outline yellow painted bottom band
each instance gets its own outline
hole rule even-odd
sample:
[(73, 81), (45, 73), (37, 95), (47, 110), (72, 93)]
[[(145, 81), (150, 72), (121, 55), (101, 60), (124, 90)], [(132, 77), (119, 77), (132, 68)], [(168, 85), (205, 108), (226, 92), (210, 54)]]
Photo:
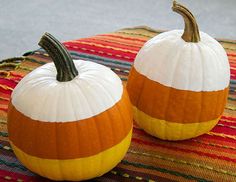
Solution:
[(196, 123), (190, 123), (186, 124), (171, 122), (154, 118), (137, 109), (134, 105), (133, 107), (134, 113), (134, 119), (138, 125), (148, 133), (153, 136), (166, 140), (183, 140), (191, 138), (196, 137), (205, 133), (206, 133), (212, 129), (217, 123), (220, 118), (220, 117), (216, 119), (204, 122)]
[(83, 158), (64, 160), (44, 159), (33, 156), (27, 154), (17, 147), (11, 142), (11, 145), (17, 157), (22, 163), (24, 165), (29, 169), (34, 172), (44, 177), (54, 180), (66, 180), (77, 181), (89, 179), (100, 176), (107, 172), (113, 168), (122, 160), (126, 153), (129, 147), (131, 140), (132, 132), (132, 128), (127, 136), (118, 144), (109, 149), (92, 156)]

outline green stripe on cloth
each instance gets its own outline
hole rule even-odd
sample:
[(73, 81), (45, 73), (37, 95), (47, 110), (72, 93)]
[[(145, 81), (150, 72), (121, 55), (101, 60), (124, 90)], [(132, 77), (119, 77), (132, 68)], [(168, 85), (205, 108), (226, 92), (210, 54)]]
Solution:
[(168, 169), (162, 168), (155, 166), (148, 165), (140, 163), (132, 162), (130, 162), (126, 160), (122, 160), (121, 163), (126, 165), (130, 165), (140, 168), (142, 168), (154, 170), (161, 172), (166, 173), (177, 176), (180, 176), (187, 179), (192, 180), (196, 180), (200, 182), (205, 182), (210, 181), (202, 178), (201, 178), (190, 175), (185, 174), (180, 172), (174, 171)]

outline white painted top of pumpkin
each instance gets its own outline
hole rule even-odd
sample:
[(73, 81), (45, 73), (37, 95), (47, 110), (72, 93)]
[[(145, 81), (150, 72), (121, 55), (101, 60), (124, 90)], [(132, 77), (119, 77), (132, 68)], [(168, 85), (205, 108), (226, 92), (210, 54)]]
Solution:
[(79, 74), (69, 81), (65, 81), (61, 82), (56, 79), (57, 71), (54, 63), (49, 63), (36, 69), (24, 77), (16, 87), (12, 94), (12, 103), (18, 111), (33, 119), (42, 121), (61, 122), (81, 120), (92, 117), (108, 109), (117, 103), (121, 98), (123, 91), (122, 83), (119, 77), (112, 71), (108, 68), (102, 65), (87, 61), (78, 60), (74, 60), (74, 64)]
[[(200, 31), (200, 40), (194, 42), (190, 41), (185, 41), (183, 38), (184, 34), (189, 34), (181, 30), (174, 30), (160, 34), (149, 40), (142, 48), (139, 52), (135, 60), (134, 65), (135, 69), (140, 73), (146, 76), (150, 79), (169, 87), (183, 90), (200, 91), (213, 91), (225, 89), (229, 85), (230, 73), (228, 59), (225, 51), (221, 45), (214, 39), (207, 34)], [(191, 27), (192, 26), (193, 31), (189, 33), (194, 34), (194, 31), (199, 34), (196, 22), (191, 22), (193, 17), (185, 15), (185, 23)], [(183, 7), (178, 7), (179, 5), (175, 3), (173, 10), (177, 12), (181, 9), (183, 12)]]

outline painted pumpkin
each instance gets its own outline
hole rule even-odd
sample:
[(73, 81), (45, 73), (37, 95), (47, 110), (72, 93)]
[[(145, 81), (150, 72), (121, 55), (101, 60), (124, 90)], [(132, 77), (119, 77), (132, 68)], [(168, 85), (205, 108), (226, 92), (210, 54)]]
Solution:
[(207, 132), (213, 128), (217, 123), (223, 112), (227, 97), (230, 75), (229, 65), (226, 53), (221, 45), (214, 39), (207, 34), (199, 31), (195, 18), (188, 9), (174, 1), (172, 9), (183, 17), (185, 22), (185, 29), (169, 31), (158, 35), (146, 42), (139, 52), (136, 58), (128, 79), (127, 88), (133, 106), (134, 114), (134, 119), (138, 124), (142, 128), (148, 133), (159, 138), (169, 140), (182, 140), (198, 136)]
[(38, 44), (47, 51), (54, 63), (49, 63), (36, 69), (24, 77), (16, 87), (12, 93), (8, 116), (8, 123), (9, 139), (12, 147), (17, 157), (26, 167), (42, 176), (56, 180), (84, 180), (99, 176), (109, 171), (119, 163), (126, 153), (130, 144), (132, 129), (132, 109), (127, 92), (123, 87), (122, 83), (118, 76), (108, 68), (102, 65), (87, 61), (77, 60), (73, 61), (63, 45), (48, 33), (46, 33)]

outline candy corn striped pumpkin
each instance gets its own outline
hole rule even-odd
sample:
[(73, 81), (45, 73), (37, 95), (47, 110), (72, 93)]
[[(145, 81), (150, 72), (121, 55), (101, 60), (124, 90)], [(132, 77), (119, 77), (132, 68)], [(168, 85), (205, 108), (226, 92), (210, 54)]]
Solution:
[(128, 79), (127, 87), (134, 110), (134, 120), (147, 132), (152, 135), (162, 139), (173, 140), (182, 140), (198, 136), (207, 132), (216, 125), (224, 109), (227, 98), (230, 74), (228, 59), (222, 46), (215, 40), (203, 32), (199, 33), (195, 19), (188, 9), (174, 1), (173, 10), (183, 16), (185, 21), (185, 31), (175, 30), (160, 34), (148, 41), (141, 49), (136, 58)]
[(55, 64), (49, 63), (40, 67), (33, 71), (23, 78), (13, 91), (9, 107), (8, 118), (8, 126), (10, 143), (17, 157), (26, 167), (42, 176), (56, 180), (71, 180), (75, 181), (88, 179), (99, 176), (109, 171), (119, 163), (126, 153), (130, 144), (132, 129), (132, 110), (128, 95), (119, 77), (108, 68), (98, 64), (86, 61), (77, 60), (73, 61), (63, 45), (54, 38), (50, 34), (46, 33), (42, 38), (39, 44), (49, 53)]

